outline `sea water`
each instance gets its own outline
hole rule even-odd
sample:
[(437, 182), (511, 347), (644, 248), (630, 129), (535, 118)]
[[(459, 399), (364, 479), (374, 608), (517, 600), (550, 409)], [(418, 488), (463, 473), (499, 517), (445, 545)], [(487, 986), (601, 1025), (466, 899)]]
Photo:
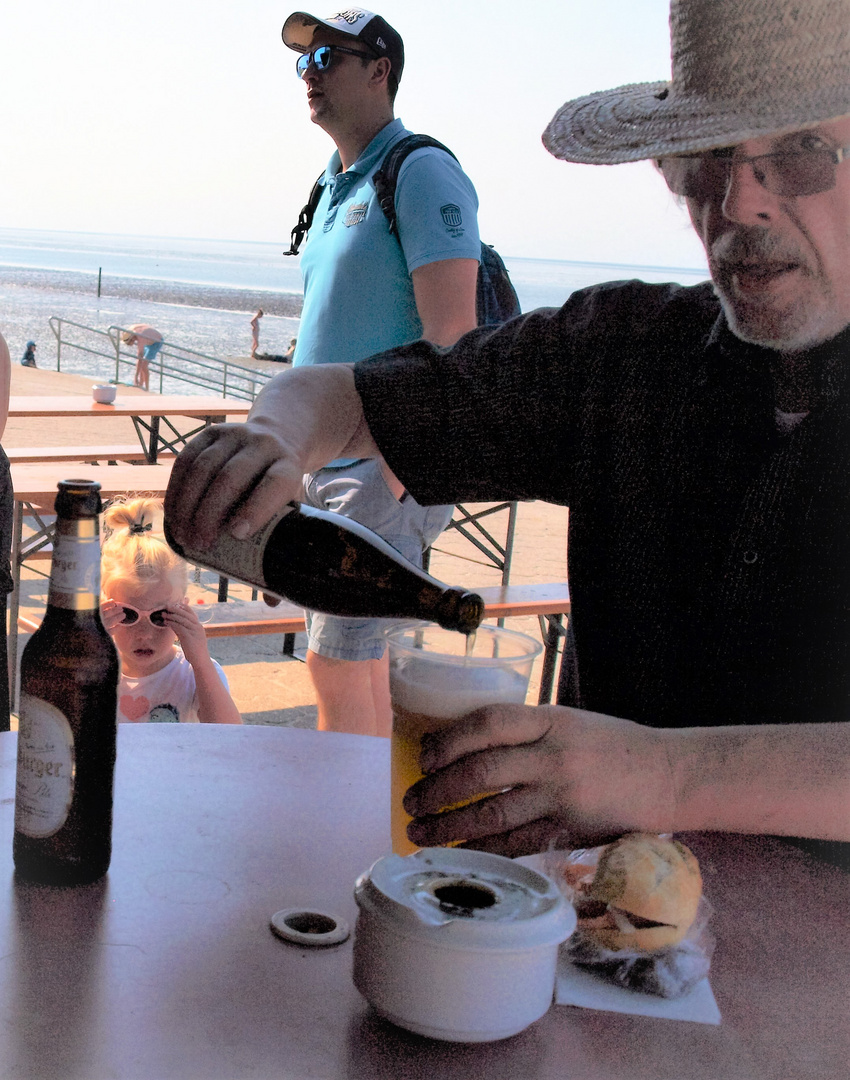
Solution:
[[(56, 340), (49, 324), (52, 316), (100, 329), (145, 322), (156, 327), (171, 344), (269, 371), (269, 366), (250, 362), (250, 319), (258, 306), (266, 312), (260, 323), (260, 352), (281, 356), (297, 333), (302, 283), (298, 258), (283, 256), (284, 244), (0, 229), (0, 326), (15, 359), (20, 359), (27, 339), (37, 340), (39, 367), (56, 367)], [(504, 257), (524, 311), (563, 304), (574, 290), (603, 281), (636, 278), (652, 282), (696, 283), (708, 276), (703, 268), (658, 267)], [(75, 350), (62, 353), (62, 370), (93, 374), (86, 355)], [(101, 296), (96, 295), (100, 273)]]

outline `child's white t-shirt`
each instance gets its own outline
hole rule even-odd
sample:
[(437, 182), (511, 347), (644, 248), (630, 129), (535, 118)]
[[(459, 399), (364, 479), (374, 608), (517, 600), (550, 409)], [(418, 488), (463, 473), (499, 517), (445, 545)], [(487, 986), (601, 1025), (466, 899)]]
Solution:
[[(178, 648), (174, 658), (168, 665), (153, 674), (134, 678), (122, 673), (119, 683), (117, 722), (148, 723), (199, 723), (195, 676), (191, 665), (186, 659), (182, 651)], [(225, 687), (230, 690), (224, 671), (218, 663), (213, 660), (214, 666)]]

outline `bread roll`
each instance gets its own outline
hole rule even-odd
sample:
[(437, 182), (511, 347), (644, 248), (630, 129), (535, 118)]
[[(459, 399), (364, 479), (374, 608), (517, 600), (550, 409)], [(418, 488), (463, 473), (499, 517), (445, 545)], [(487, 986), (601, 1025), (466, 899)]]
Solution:
[(695, 920), (702, 889), (702, 880), (697, 860), (688, 848), (677, 841), (665, 840), (654, 834), (635, 833), (626, 835), (605, 848), (600, 857), (594, 877), (587, 894), (590, 900), (607, 905), (610, 918), (593, 920), (596, 925), (584, 927), (585, 931), (603, 947), (613, 951), (632, 950), (651, 952), (676, 944), (683, 939)]

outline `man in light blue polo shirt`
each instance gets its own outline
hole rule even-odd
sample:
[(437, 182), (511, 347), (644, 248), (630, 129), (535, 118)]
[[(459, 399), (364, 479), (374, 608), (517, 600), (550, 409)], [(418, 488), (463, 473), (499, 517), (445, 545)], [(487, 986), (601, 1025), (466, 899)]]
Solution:
[[(389, 149), (409, 133), (394, 115), (394, 101), (404, 62), (403, 40), (383, 18), (361, 8), (347, 8), (323, 20), (299, 11), (287, 18), (282, 31), (283, 43), (300, 54), (295, 69), (305, 84), (311, 119), (331, 136), (337, 148), (330, 161), (302, 260), (305, 294), (294, 364), (350, 363), (420, 337), (447, 346), (476, 326), (475, 296), (480, 245), (477, 224), (477, 199), (473, 186), (452, 157), (431, 147), (413, 151), (400, 168), (396, 192), (398, 235), (392, 234), (376, 196), (373, 178)], [(308, 667), (317, 693), (319, 729), (389, 735), (391, 724), (387, 659), (381, 621), (345, 619), (308, 612)], [(380, 460), (340, 460), (305, 478), (306, 500), (321, 508), (338, 511), (376, 531), (413, 562), (421, 563), (423, 552), (449, 523), (452, 507), (420, 507)]]

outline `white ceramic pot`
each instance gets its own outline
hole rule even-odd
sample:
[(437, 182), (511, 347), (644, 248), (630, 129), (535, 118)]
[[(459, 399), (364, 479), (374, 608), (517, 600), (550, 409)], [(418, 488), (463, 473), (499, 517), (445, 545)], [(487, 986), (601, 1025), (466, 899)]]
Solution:
[(461, 1042), (493, 1041), (518, 1033), (545, 1014), (552, 1002), (558, 947), (575, 929), (576, 914), (554, 883), (538, 872), (501, 856), (459, 849), (429, 848), (405, 857), (389, 855), (377, 861), (356, 883), (355, 896), (359, 909), (354, 942), (354, 981), (357, 988), (381, 1015), (408, 1030), (438, 1039)]
[(115, 385), (109, 385), (103, 384), (101, 385), (93, 385), (92, 390), (92, 394), (93, 400), (97, 403), (109, 404), (115, 401), (117, 389)]

